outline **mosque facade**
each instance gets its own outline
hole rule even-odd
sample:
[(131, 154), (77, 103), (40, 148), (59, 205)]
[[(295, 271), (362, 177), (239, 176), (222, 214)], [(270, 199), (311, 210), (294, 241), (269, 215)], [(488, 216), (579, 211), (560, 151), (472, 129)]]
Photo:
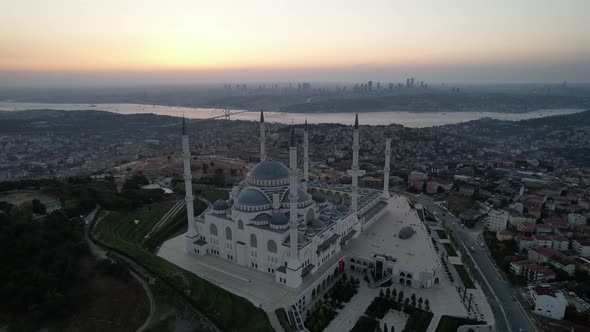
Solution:
[[(344, 271), (344, 264), (350, 264), (351, 256), (336, 263), (331, 258), (337, 255), (385, 213), (390, 196), (387, 180), (382, 190), (359, 188), (357, 179), (365, 173), (359, 167), (359, 137), (358, 114), (355, 120), (352, 149), (353, 153), (352, 167), (348, 173), (352, 178), (352, 184), (326, 184), (309, 180), (309, 143), (307, 125), (304, 130), (303, 145), (303, 179), (297, 179), (297, 141), (294, 130), (290, 131), (289, 165), (267, 158), (265, 150), (266, 133), (263, 113), (261, 111), (260, 128), (260, 162), (246, 175), (245, 179), (233, 187), (227, 200), (217, 200), (198, 216), (194, 216), (188, 138), (183, 124), (183, 151), (187, 214), (189, 222), (186, 238), (186, 251), (197, 259), (202, 255), (212, 255), (252, 269), (273, 275), (276, 282), (291, 288), (299, 288), (308, 277), (321, 283), (324, 277)], [(391, 150), (389, 133), (386, 138), (384, 178), (389, 179), (389, 162)], [(389, 266), (381, 257), (365, 258), (380, 266)], [(425, 283), (419, 282), (415, 287), (424, 287)], [(427, 284), (432, 288), (432, 281)]]

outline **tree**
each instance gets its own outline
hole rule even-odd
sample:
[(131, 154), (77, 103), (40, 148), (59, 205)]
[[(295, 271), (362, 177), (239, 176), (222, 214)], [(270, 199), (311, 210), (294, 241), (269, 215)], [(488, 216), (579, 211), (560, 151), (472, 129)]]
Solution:
[(33, 199), (32, 202), (32, 209), (33, 213), (40, 215), (42, 215), (46, 213), (46, 206), (38, 199)]
[(388, 300), (391, 296), (391, 292), (389, 288), (387, 288), (385, 294), (385, 296)]
[(209, 165), (207, 163), (203, 163), (202, 165), (203, 173), (205, 174), (209, 173), (208, 172)]

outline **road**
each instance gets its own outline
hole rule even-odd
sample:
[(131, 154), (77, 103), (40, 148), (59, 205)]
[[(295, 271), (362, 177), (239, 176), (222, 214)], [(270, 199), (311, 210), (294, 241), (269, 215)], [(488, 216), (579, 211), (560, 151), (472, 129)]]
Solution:
[(476, 244), (476, 234), (471, 233), (462, 226), (455, 217), (449, 214), (427, 197), (409, 194), (405, 196), (416, 202), (421, 204), (430, 211), (435, 212), (440, 219), (444, 219), (447, 229), (453, 232), (457, 240), (463, 243), (465, 249), (469, 248), (473, 246), (476, 250), (461, 250), (473, 258), (477, 271), (477, 279), (488, 300), (496, 320), (497, 331), (526, 332), (536, 332), (536, 328), (515, 298), (516, 291), (509, 282), (503, 279), (486, 252), (486, 248), (482, 248)]

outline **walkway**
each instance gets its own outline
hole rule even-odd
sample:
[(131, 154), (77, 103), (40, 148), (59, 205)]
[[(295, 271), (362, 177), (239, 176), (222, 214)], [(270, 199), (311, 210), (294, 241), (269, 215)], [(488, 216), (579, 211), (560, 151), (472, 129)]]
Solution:
[(381, 288), (373, 289), (369, 288), (366, 282), (362, 279), (362, 275), (352, 274), (356, 278), (360, 278), (361, 282), (358, 293), (352, 298), (350, 302), (345, 304), (345, 306), (338, 314), (334, 320), (332, 320), (325, 330), (327, 332), (331, 332), (350, 331), (360, 317), (363, 316), (365, 311), (373, 300), (378, 295)]

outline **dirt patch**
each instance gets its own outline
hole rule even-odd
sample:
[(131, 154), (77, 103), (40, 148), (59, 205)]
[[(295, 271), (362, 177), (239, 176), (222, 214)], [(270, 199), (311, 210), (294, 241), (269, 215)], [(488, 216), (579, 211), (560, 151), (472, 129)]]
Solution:
[(39, 199), (42, 203), (46, 204), (52, 202), (58, 201), (58, 198), (47, 194), (40, 191), (28, 190), (23, 191), (16, 191), (10, 192), (0, 193), (0, 201), (5, 201), (11, 204), (19, 205), (25, 202), (29, 202), (35, 199)]

